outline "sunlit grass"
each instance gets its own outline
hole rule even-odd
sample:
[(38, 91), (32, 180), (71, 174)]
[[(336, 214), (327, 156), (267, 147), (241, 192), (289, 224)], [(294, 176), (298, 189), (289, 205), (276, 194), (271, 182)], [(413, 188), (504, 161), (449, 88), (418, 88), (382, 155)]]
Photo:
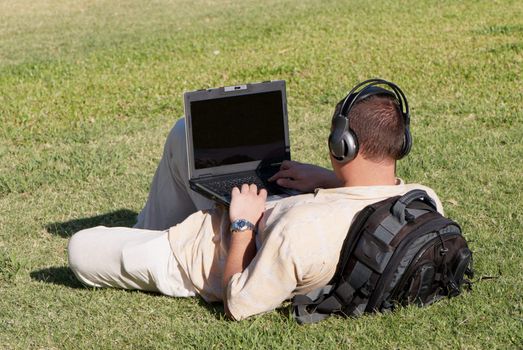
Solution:
[[(523, 151), (523, 71), (523, 3), (516, 1), (490, 2), (330, 1), (308, 0), (262, 1), (90, 1), (0, 1), (0, 348), (259, 348), (519, 348), (523, 342), (523, 271), (523, 204), (521, 178)], [(496, 277), (476, 282), (473, 292), (425, 309), (406, 308), (394, 313), (347, 320), (334, 318), (315, 326), (298, 328), (285, 309), (238, 323), (225, 321), (220, 306), (207, 306), (198, 299), (174, 299), (144, 293), (113, 290), (94, 291), (82, 288), (67, 268), (66, 239), (77, 229), (98, 224), (131, 225), (147, 196), (148, 188), (168, 130), (183, 113), (182, 93), (187, 90), (274, 79), (287, 80), (293, 158), (327, 166), (326, 137), (334, 104), (358, 81), (375, 75), (392, 80), (405, 90), (412, 108), (413, 153), (399, 164), (399, 175), (409, 182), (419, 182), (433, 187), (442, 199), (447, 214), (460, 223), (474, 251), (477, 276)]]

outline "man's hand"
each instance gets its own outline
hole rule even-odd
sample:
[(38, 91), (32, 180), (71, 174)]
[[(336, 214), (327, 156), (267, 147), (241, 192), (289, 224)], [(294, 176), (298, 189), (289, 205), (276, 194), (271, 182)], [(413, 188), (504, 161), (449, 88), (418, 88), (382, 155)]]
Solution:
[(312, 192), (317, 188), (333, 188), (343, 186), (342, 182), (337, 178), (333, 171), (315, 165), (302, 163), (294, 161), (284, 161), (281, 166), (279, 171), (268, 180), (271, 181), (275, 181), (280, 186), (297, 190), (304, 192)]
[(267, 190), (261, 189), (258, 194), (257, 186), (253, 184), (249, 185), (243, 184), (240, 189), (236, 187), (233, 188), (231, 196), (232, 197), (229, 211), (229, 217), (231, 222), (238, 219), (246, 219), (255, 225), (261, 217), (265, 209), (265, 204), (267, 196)]

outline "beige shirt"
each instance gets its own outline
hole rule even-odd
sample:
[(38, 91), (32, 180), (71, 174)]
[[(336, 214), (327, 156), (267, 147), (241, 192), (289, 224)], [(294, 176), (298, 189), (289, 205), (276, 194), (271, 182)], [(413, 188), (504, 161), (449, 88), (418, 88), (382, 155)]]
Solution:
[[(256, 314), (272, 310), (296, 294), (302, 294), (327, 284), (334, 274), (343, 242), (354, 216), (366, 206), (389, 197), (403, 194), (413, 189), (423, 189), (436, 201), (439, 211), (443, 212), (441, 202), (431, 189), (418, 184), (405, 185), (401, 181), (399, 185), (386, 186), (347, 187), (332, 189), (317, 189), (314, 194), (306, 194), (285, 198), (269, 206), (261, 220), (256, 238), (257, 254), (246, 269), (232, 277), (227, 289), (228, 308), (233, 317), (238, 320)], [(207, 301), (221, 301), (223, 295), (221, 281), (228, 250), (230, 234), (228, 228), (229, 224), (226, 210), (215, 209), (212, 213), (198, 212), (188, 217), (185, 221), (169, 230), (169, 238), (174, 255), (196, 290)]]

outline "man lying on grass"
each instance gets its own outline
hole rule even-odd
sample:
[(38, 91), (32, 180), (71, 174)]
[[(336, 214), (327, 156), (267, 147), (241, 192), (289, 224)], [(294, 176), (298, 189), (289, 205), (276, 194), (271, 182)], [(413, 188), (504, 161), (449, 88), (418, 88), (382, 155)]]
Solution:
[(229, 211), (190, 190), (188, 183), (184, 118), (178, 121), (167, 138), (163, 155), (153, 180), (148, 200), (134, 228), (116, 228), (96, 227), (78, 232), (70, 240), (68, 250), (70, 267), (81, 282), (91, 287), (111, 287), (158, 292), (169, 296), (184, 297), (199, 295), (208, 302), (223, 301), (227, 316), (236, 320), (272, 310), (297, 293), (303, 294), (327, 284), (334, 274), (342, 244), (354, 215), (369, 204), (419, 188), (428, 192), (442, 211), (440, 202), (432, 190), (418, 184), (406, 184), (395, 175), (395, 162), (410, 151), (409, 113), (402, 110), (405, 103), (394, 84), (380, 82), (385, 88), (376, 86), (375, 82), (363, 84), (357, 95), (348, 96), (337, 105), (329, 138), (330, 155), (333, 171), (309, 164), (286, 161), (271, 180), (285, 187), (299, 190), (305, 193), (276, 201), (266, 204), (266, 191), (248, 183), (233, 189)]

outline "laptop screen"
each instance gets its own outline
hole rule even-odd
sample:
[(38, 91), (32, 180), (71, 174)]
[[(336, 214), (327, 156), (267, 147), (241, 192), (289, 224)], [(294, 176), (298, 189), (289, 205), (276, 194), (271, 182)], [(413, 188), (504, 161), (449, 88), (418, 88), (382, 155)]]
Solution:
[(192, 122), (192, 134), (194, 161), (194, 168), (198, 169), (263, 160), (284, 160), (286, 153), (284, 121), (284, 111), (281, 91), (271, 91), (259, 93), (233, 96), (190, 102)]

